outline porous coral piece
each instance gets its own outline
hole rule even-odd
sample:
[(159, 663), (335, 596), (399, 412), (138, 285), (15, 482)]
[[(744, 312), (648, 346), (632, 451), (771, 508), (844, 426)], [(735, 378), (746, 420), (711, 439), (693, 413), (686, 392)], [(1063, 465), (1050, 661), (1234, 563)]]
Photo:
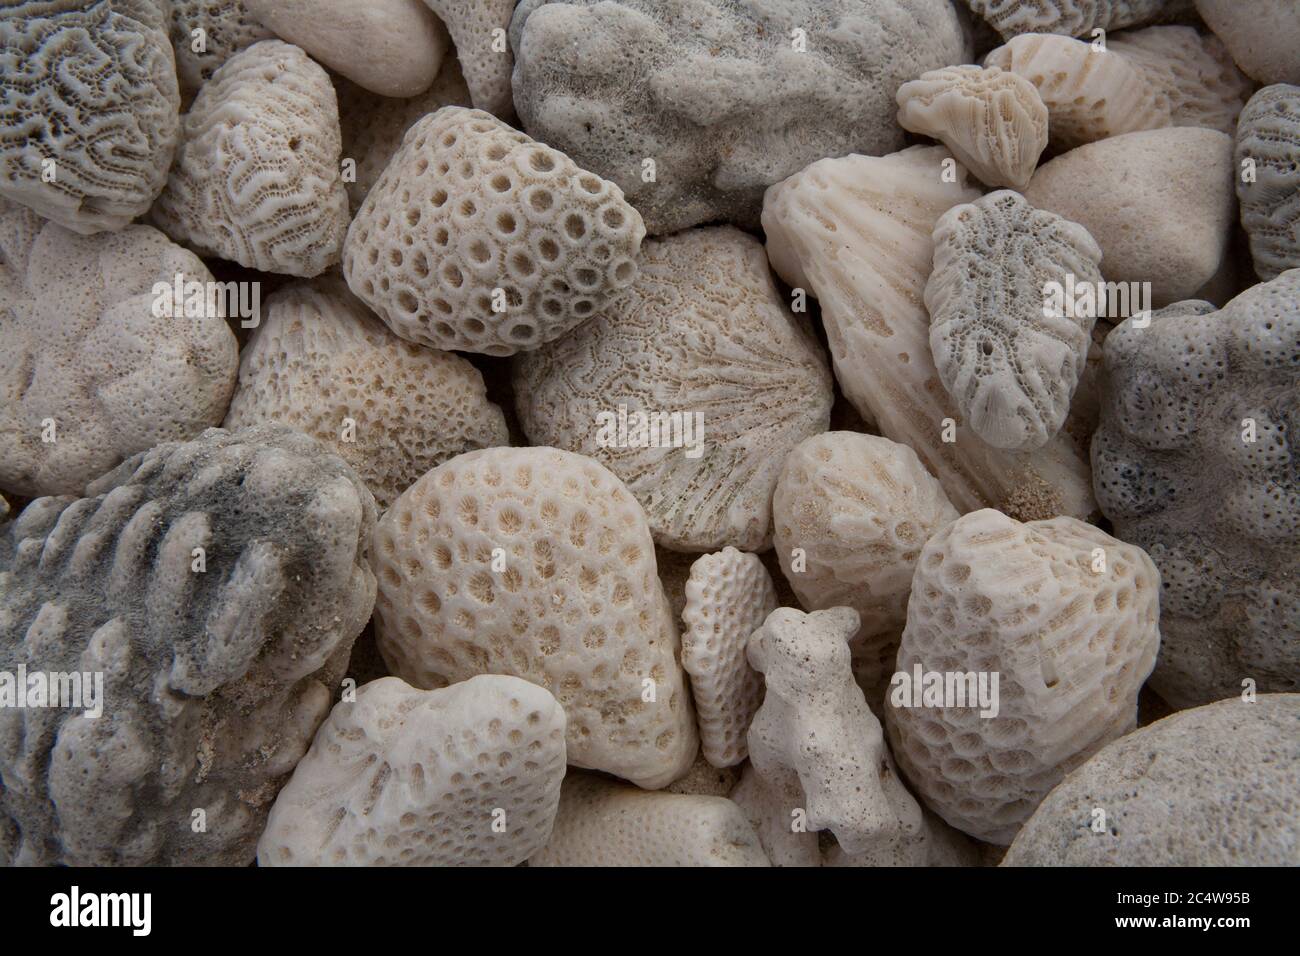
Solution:
[(236, 340), (219, 311), (190, 317), (158, 296), (158, 283), (171, 295), (177, 283), (212, 282), (212, 276), (199, 259), (147, 225), (131, 225), (120, 232), (82, 236), (39, 218), (29, 210), (0, 199), (0, 447), (0, 487), (25, 495), (81, 493), (87, 482), (120, 463), (124, 458), (164, 441), (191, 438), (223, 419), (233, 389), (239, 360)]
[(514, 117), (511, 82), (514, 57), (506, 37), (517, 0), (423, 0), (442, 21), (450, 33), (463, 67), (474, 107), (509, 121)]
[(180, 130), (176, 68), (164, 10), (155, 0), (24, 0), (0, 6), (0, 74), (4, 96), (0, 98), (0, 195), (23, 205), (81, 235), (120, 229), (147, 210), (164, 186)]
[(1235, 147), (1236, 191), (1241, 208), (1241, 223), (1249, 236), (1251, 253), (1256, 273), (1266, 281), (1289, 269), (1300, 267), (1300, 86), (1278, 84), (1261, 89), (1252, 97), (1241, 114)]
[(1190, 26), (1155, 26), (1117, 34), (1107, 40), (1108, 49), (1125, 57), (1143, 74), (1156, 90), (1158, 99), (1168, 102), (1172, 125), (1213, 128), (1231, 135), (1252, 87), (1250, 80), (1236, 67), (1221, 41), (1212, 35), (1202, 35)]
[[(803, 613), (791, 608), (776, 609), (751, 637), (748, 649), (750, 664), (764, 675), (766, 695), (748, 730), (750, 761), (757, 774), (777, 793), (802, 792), (808, 830), (830, 829), (846, 854), (871, 856), (876, 865), (907, 865), (923, 847), (920, 808), (892, 771), (880, 723), (871, 712), (852, 675), (848, 640), (859, 628), (858, 614), (849, 607)], [(783, 816), (789, 821), (793, 808)]]
[(262, 322), (242, 352), (239, 382), (225, 424), (231, 429), (273, 420), (292, 425), (319, 440), (359, 471), (382, 509), (388, 507), (403, 491), (433, 467), (465, 451), (510, 443), (502, 410), (486, 399), (482, 375), (468, 361), (454, 354), (424, 348), (399, 339), (356, 300), (339, 279), (323, 278), (312, 283), (300, 282), (278, 290), (265, 304)]
[(541, 346), (593, 317), (634, 280), (644, 225), (618, 187), (578, 167), (563, 154), (511, 128), (485, 112), (449, 106), (415, 123), (364, 201), (348, 233), (342, 265), (350, 287), (402, 337), (432, 347), (504, 355)]
[[(81, 709), (0, 707), (0, 861), (6, 865), (247, 865), (280, 785), (306, 751), (373, 605), (376, 584), (363, 555), (376, 518), (373, 498), (346, 464), (291, 428), (272, 426), (233, 433), (212, 429), (193, 442), (164, 444), (133, 458), (88, 486), (88, 498), (41, 498), (0, 529), (0, 671), (83, 672), (102, 676), (101, 717), (85, 720)], [(199, 809), (207, 826), (194, 827)]]
[(387, 511), (376, 530), (372, 556), (379, 581), (377, 635), (381, 652), (393, 673), (419, 688), (439, 687), (483, 673), (515, 675), (551, 689), (568, 717), (568, 760), (571, 765), (610, 772), (648, 788), (663, 787), (685, 772), (695, 757), (698, 740), (690, 697), (677, 657), (677, 632), (655, 570), (653, 545), (643, 511), (626, 487), (595, 460), (551, 448), (494, 448), (460, 455), (422, 477)]
[(683, 616), (681, 663), (689, 676), (699, 722), (703, 756), (716, 767), (734, 766), (744, 760), (748, 753), (746, 735), (751, 720), (763, 697), (762, 678), (747, 664), (746, 649), (750, 636), (778, 605), (775, 589), (767, 571), (758, 556), (729, 547), (717, 553), (702, 556), (693, 565), (685, 586), (686, 602)]
[[(1149, 285), (1150, 306), (1159, 307), (1190, 296), (1217, 273), (1225, 257), (1236, 205), (1233, 191), (1232, 138), (1216, 130), (1183, 127), (1130, 133), (1082, 146), (1040, 166), (1024, 195), (1033, 207), (1049, 210), (1083, 226), (1102, 250), (1102, 272), (1108, 281)], [(1089, 183), (1088, 196), (1107, 196), (1105, 203), (1088, 200), (1078, 183)]]
[(547, 844), (565, 776), (565, 714), (549, 691), (516, 677), (482, 675), (441, 690), (418, 690), (391, 676), (359, 687), (355, 700), (337, 703), (275, 802), (258, 846), (258, 865), (439, 866), (514, 866)]
[[(1104, 296), (1100, 248), (1084, 228), (1053, 213), (1033, 208), (1019, 193), (1003, 189), (949, 210), (936, 223), (934, 267), (925, 287), (924, 300), (931, 317), (930, 346), (939, 377), (965, 420), (986, 443), (1004, 449), (1037, 449), (1059, 432), (1070, 410), (1071, 399), (1084, 370), (1096, 318), (1102, 307), (1077, 308), (1066, 289), (1087, 287)], [(1053, 304), (1046, 291), (1055, 284), (1060, 298)]]
[(784, 774), (770, 782), (759, 775), (752, 763), (745, 763), (740, 781), (729, 797), (739, 806), (756, 834), (764, 852), (772, 865), (778, 867), (819, 867), (823, 863), (819, 833), (807, 826), (806, 803), (797, 775)]
[(1195, 0), (1196, 11), (1210, 28), (1223, 42), (1236, 62), (1246, 74), (1265, 84), (1300, 84), (1300, 58), (1295, 54), (1300, 47), (1300, 7), (1291, 0), (1254, 0), (1246, 7), (1238, 0)]
[(450, 52), (446, 57), (435, 81), (424, 93), (410, 98), (398, 99), (379, 96), (342, 77), (335, 78), (341, 127), (344, 161), (351, 160), (355, 165), (354, 176), (344, 176), (351, 212), (356, 213), (367, 195), (403, 142), (406, 133), (415, 122), (447, 105), (470, 106), (469, 94), (458, 61)]
[(960, 421), (954, 404), (943, 389), (931, 357), (928, 316), (922, 298), (933, 255), (932, 233), (939, 217), (955, 204), (974, 201), (980, 193), (964, 184), (965, 172), (942, 147), (914, 147), (883, 158), (855, 156), (820, 161), (768, 191), (763, 217), (772, 268), (791, 286), (806, 289), (819, 299), (840, 386), (847, 397), (891, 439), (912, 447), (928, 470), (938, 478), (956, 509), (963, 512), (991, 505), (1023, 519), (1066, 514), (1086, 517), (1094, 510), (1086, 461), (1062, 434), (1034, 453), (992, 449)]
[(717, 867), (770, 866), (755, 834), (739, 807), (724, 797), (648, 792), (589, 774), (570, 773), (563, 782), (559, 808), (550, 842), (528, 860), (531, 866), (681, 867)]
[(193, 96), (230, 57), (258, 41), (275, 37), (274, 33), (251, 14), (246, 0), (171, 0), (170, 32), (176, 60), (176, 71), (182, 95), (188, 98)]
[(1048, 111), (1032, 82), (997, 67), (955, 66), (927, 72), (919, 78), (902, 85), (897, 92), (898, 121), (904, 128), (942, 141), (964, 167), (986, 184), (1024, 190), (1048, 141)]
[(1055, 788), (1025, 825), (1004, 858), (1004, 866), (1300, 866), (1300, 847), (1294, 827), (1300, 812), (1300, 694), (1264, 694), (1252, 702), (1233, 698), (1171, 715), (1109, 744)]
[(851, 640), (854, 671), (871, 704), (879, 704), (878, 685), (892, 673), (897, 646), (906, 618), (906, 608), (915, 562), (925, 541), (940, 528), (959, 516), (937, 480), (926, 471), (912, 449), (884, 438), (852, 432), (828, 432), (801, 442), (785, 459), (773, 499), (776, 551), (783, 573), (806, 609), (852, 607), (859, 615), (860, 627)]
[(1017, 37), (988, 54), (984, 63), (1025, 77), (1032, 82), (1048, 110), (1050, 139), (1055, 149), (1064, 150), (1133, 131), (1163, 128), (1172, 125), (1171, 102), (1154, 83), (1127, 58), (1108, 49), (1097, 50), (1092, 44), (1062, 36), (1034, 34)]
[(316, 61), (379, 95), (394, 97), (412, 97), (426, 90), (435, 79), (448, 45), (447, 31), (421, 0), (290, 0), (241, 0), (255, 17), (281, 38), (303, 49)]
[(1163, 583), (1160, 656), (1150, 685), (1175, 707), (1194, 706), (1239, 693), (1247, 677), (1263, 692), (1300, 690), (1300, 591), (1294, 571), (1300, 561), (1300, 474), (1293, 446), (1300, 423), (1300, 268), (1243, 292), (1217, 312), (1208, 302), (1185, 302), (1156, 313), (1146, 329), (1125, 321), (1107, 337), (1103, 369), (1101, 423), (1093, 441), (1094, 480), (1099, 503), (1120, 537), (1146, 549), (1160, 569)]
[(895, 757), (923, 800), (953, 826), (980, 839), (1006, 845), (1052, 787), (1105, 744), (1131, 730), (1136, 722), (1138, 692), (1155, 662), (1158, 644), (1159, 573), (1145, 552), (1069, 516), (1023, 524), (991, 509), (965, 515), (929, 539), (917, 565), (886, 718)]
[(623, 479), (645, 507), (657, 544), (699, 552), (728, 546), (758, 552), (771, 541), (771, 496), (783, 456), (799, 441), (828, 427), (833, 386), (818, 345), (782, 300), (769, 273), (761, 244), (730, 226), (690, 231), (645, 245), (638, 277), (628, 293), (588, 324), (551, 345), (520, 357), (515, 363), (515, 395), (520, 420), (532, 443), (566, 448), (598, 459)]
[(1072, 37), (1091, 36), (1096, 29), (1116, 30), (1157, 20), (1170, 19), (1190, 13), (1191, 0), (965, 0), (971, 10), (990, 24), (1006, 39), (1021, 34), (1060, 34)]
[(515, 12), (510, 35), (517, 59), (514, 80), (516, 106), (529, 134), (572, 155), (579, 164), (617, 183), (644, 217), (650, 234), (660, 236), (715, 219), (756, 226), (765, 188), (825, 156), (886, 153), (903, 146), (903, 134), (894, 121), (896, 87), (926, 71), (971, 59), (957, 11), (945, 0), (731, 0), (725, 3), (664, 3), (660, 0), (524, 0)]
[(340, 161), (341, 149), (336, 97), (327, 74), (298, 48), (278, 40), (263, 40), (232, 56), (200, 91), (184, 121), (183, 138), (167, 186), (151, 211), (155, 222), (175, 240), (185, 242), (204, 255), (214, 255), (257, 270), (310, 277), (338, 262), (348, 222), (347, 196), (343, 186)]

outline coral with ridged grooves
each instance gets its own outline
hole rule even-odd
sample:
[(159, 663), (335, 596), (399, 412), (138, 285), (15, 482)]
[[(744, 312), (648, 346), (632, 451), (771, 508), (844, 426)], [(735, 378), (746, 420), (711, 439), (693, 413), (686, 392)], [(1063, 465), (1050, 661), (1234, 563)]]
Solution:
[(986, 21), (1007, 38), (1023, 34), (1060, 34), (1073, 37), (1090, 37), (1097, 28), (1109, 31), (1189, 14), (1192, 0), (964, 0), (973, 12)]
[(275, 37), (275, 33), (252, 15), (245, 0), (226, 0), (218, 5), (209, 0), (171, 0), (170, 32), (176, 59), (177, 77), (184, 97), (193, 97), (223, 63), (235, 54), (257, 42)]
[[(1279, 84), (1263, 88), (1254, 95), (1241, 113), (1235, 148), (1236, 190), (1241, 209), (1241, 222), (1248, 235), (1256, 273), (1266, 281), (1289, 269), (1300, 267), (1300, 86)], [(1249, 164), (1250, 176), (1245, 175)]]

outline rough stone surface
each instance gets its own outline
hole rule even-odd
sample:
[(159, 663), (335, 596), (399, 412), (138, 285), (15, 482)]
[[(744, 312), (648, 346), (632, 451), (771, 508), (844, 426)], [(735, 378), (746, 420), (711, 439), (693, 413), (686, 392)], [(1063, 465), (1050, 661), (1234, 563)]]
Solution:
[(462, 63), (474, 107), (510, 121), (514, 116), (511, 86), (511, 75), (514, 63), (513, 53), (507, 41), (507, 33), (517, 0), (423, 0), (449, 30)]
[[(1300, 86), (1280, 84), (1263, 88), (1253, 96), (1241, 114), (1235, 149), (1236, 190), (1241, 209), (1241, 222), (1248, 234), (1256, 273), (1266, 281), (1289, 269), (1300, 267)], [(1248, 160), (1253, 162), (1253, 181), (1245, 181), (1244, 165)]]
[(223, 0), (219, 4), (209, 0), (171, 0), (170, 33), (175, 54), (177, 76), (183, 96), (191, 99), (225, 61), (252, 44), (276, 35), (251, 14), (246, 0)]
[(1300, 7), (1291, 0), (1253, 0), (1246, 10), (1238, 0), (1195, 0), (1196, 11), (1210, 28), (1223, 42), (1240, 68), (1254, 79), (1267, 84), (1285, 83), (1300, 84), (1300, 58), (1296, 55), (1300, 47)]

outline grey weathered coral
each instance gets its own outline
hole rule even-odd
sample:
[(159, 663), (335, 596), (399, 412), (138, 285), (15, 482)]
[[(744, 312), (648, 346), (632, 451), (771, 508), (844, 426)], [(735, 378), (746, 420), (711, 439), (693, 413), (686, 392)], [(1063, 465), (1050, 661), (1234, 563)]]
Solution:
[[(1099, 308), (1078, 308), (1066, 298), (1066, 288), (1102, 289), (1101, 250), (1085, 228), (1053, 213), (1033, 208), (1019, 193), (1004, 189), (946, 211), (934, 230), (934, 269), (925, 287), (924, 300), (931, 317), (930, 345), (938, 375), (964, 418), (984, 442), (1001, 449), (1038, 449), (1060, 431), (1070, 410), (1071, 399), (1084, 369)], [(1046, 292), (1054, 284), (1060, 299), (1053, 307)]]
[(1300, 813), (1300, 694), (1265, 694), (1250, 702), (1235, 698), (1176, 713), (1109, 744), (1052, 791), (1015, 839), (1002, 864), (1008, 866), (1300, 866), (1300, 844), (1295, 837), (1295, 822)]
[(376, 584), (363, 555), (376, 517), (373, 499), (351, 468), (307, 437), (284, 427), (274, 426), (233, 433), (213, 429), (190, 443), (166, 443), (135, 457), (88, 486), (88, 498), (41, 498), (0, 529), (0, 670), (96, 675), (97, 718), (66, 707), (0, 707), (0, 861), (8, 865), (248, 864), (278, 789), (302, 757), (344, 672), (353, 640), (370, 616)]
[(261, 40), (272, 38), (276, 35), (252, 14), (246, 0), (222, 0), (216, 4), (211, 0), (171, 0), (170, 32), (176, 59), (176, 71), (182, 94), (190, 98), (210, 79), (218, 68), (233, 55)]
[(275, 420), (309, 433), (351, 464), (364, 479), (382, 510), (430, 469), (464, 451), (510, 443), (502, 410), (486, 399), (482, 376), (465, 358), (402, 341), (358, 302), (339, 279), (322, 278), (311, 283), (301, 282), (279, 290), (265, 302), (261, 324), (242, 352), (239, 383), (224, 424), (231, 429)]
[(1252, 256), (1257, 274), (1266, 281), (1289, 269), (1300, 267), (1300, 86), (1280, 84), (1260, 89), (1250, 100), (1241, 114), (1236, 143), (1236, 190), (1241, 209), (1241, 222), (1249, 236)]
[(509, 121), (514, 117), (511, 86), (511, 76), (514, 60), (506, 35), (517, 0), (423, 0), (427, 5), (445, 24), (455, 44), (456, 51), (461, 60), (474, 107)]
[(1066, 435), (1058, 435), (1036, 452), (994, 450), (959, 421), (956, 407), (944, 390), (932, 360), (923, 291), (932, 267), (934, 227), (943, 213), (956, 204), (977, 200), (979, 192), (965, 185), (965, 172), (942, 147), (913, 147), (882, 158), (858, 156), (822, 160), (767, 191), (763, 216), (769, 260), (775, 270), (789, 285), (804, 289), (819, 298), (839, 385), (847, 398), (890, 439), (911, 446), (960, 512), (991, 505), (1023, 520), (1065, 514), (1086, 517), (1094, 510), (1086, 461)]
[(342, 266), (350, 287), (402, 337), (434, 347), (506, 355), (544, 345), (593, 317), (634, 280), (644, 226), (618, 187), (578, 167), (563, 154), (511, 128), (485, 112), (449, 106), (415, 123), (362, 205), (348, 233)]
[(1246, 8), (1237, 0), (1195, 0), (1196, 11), (1215, 34), (1222, 40), (1241, 69), (1254, 79), (1266, 84), (1300, 84), (1300, 58), (1295, 54), (1300, 47), (1300, 7), (1291, 0), (1253, 0)]
[(921, 798), (951, 825), (982, 840), (1006, 845), (1054, 784), (1108, 742), (1134, 729), (1138, 692), (1154, 665), (1158, 644), (1159, 574), (1144, 551), (1068, 516), (1023, 524), (995, 511), (985, 510), (963, 516), (929, 539), (918, 562), (886, 718), (895, 757)]
[(754, 0), (690, 4), (689, 11), (654, 0), (523, 0), (515, 12), (510, 34), (517, 61), (514, 76), (515, 104), (529, 134), (570, 154), (582, 166), (617, 183), (644, 217), (650, 234), (661, 235), (715, 219), (756, 226), (765, 188), (824, 156), (888, 153), (904, 145), (902, 132), (893, 121), (897, 86), (932, 69), (971, 59), (956, 11), (947, 0), (798, 0), (777, 4)]
[(1061, 34), (1074, 37), (1090, 36), (1095, 29), (1116, 30), (1186, 13), (1191, 5), (1191, 0), (965, 0), (972, 10), (1007, 38), (1022, 34)]
[(1023, 77), (996, 67), (954, 66), (924, 73), (920, 78), (901, 85), (897, 93), (899, 124), (909, 130), (941, 140), (971, 173), (986, 184), (1024, 190), (1048, 141), (1048, 111), (1034, 85)]
[(1148, 328), (1127, 320), (1108, 336), (1105, 347), (1101, 423), (1093, 442), (1094, 479), (1099, 503), (1121, 538), (1145, 548), (1160, 569), (1163, 583), (1160, 656), (1150, 685), (1175, 707), (1194, 706), (1239, 693), (1248, 678), (1263, 692), (1300, 690), (1300, 590), (1294, 572), (1300, 557), (1300, 481), (1294, 444), (1300, 413), (1300, 268), (1244, 291), (1218, 312), (1209, 302), (1184, 302), (1155, 313)]
[(771, 497), (783, 456), (800, 440), (827, 428), (832, 397), (830, 378), (817, 343), (785, 304), (769, 273), (761, 244), (731, 226), (688, 231), (644, 246), (639, 275), (627, 294), (578, 331), (516, 360), (515, 388), (520, 421), (532, 442), (575, 450), (601, 461), (624, 480), (645, 507), (657, 544), (682, 550), (701, 551), (726, 547), (763, 551), (771, 541)]
[(302, 276), (316, 276), (338, 261), (348, 222), (348, 209), (340, 165), (341, 144), (336, 97), (327, 73), (296, 47), (278, 40), (263, 40), (232, 56), (203, 87), (185, 118), (181, 145), (167, 185), (151, 213), (156, 223), (175, 240), (187, 243), (204, 255), (214, 255), (258, 270)]
[(602, 465), (586, 457), (550, 448), (492, 448), (460, 455), (423, 476), (390, 507), (376, 529), (372, 556), (380, 586), (376, 610), (379, 647), (392, 672), (418, 688), (438, 687), (487, 672), (518, 676), (551, 689), (568, 715), (568, 763), (612, 773), (648, 788), (663, 787), (689, 769), (699, 745), (690, 695), (678, 659), (677, 632), (655, 568), (653, 545), (644, 513), (628, 489)]
[(79, 494), (88, 482), (121, 462), (124, 458), (165, 441), (190, 438), (223, 419), (233, 389), (238, 362), (237, 342), (219, 309), (189, 315), (173, 294), (177, 284), (212, 282), (212, 276), (199, 259), (147, 225), (132, 225), (119, 232), (84, 236), (45, 221), (27, 209), (0, 199), (0, 447), (0, 487), (24, 495)]
[(179, 134), (180, 99), (165, 7), (154, 0), (21, 0), (0, 6), (0, 69), (4, 91), (0, 101), (0, 195), (23, 204), (47, 218), (81, 234), (120, 229), (149, 208), (165, 184)]
[(565, 714), (549, 691), (518, 678), (485, 674), (440, 690), (418, 690), (391, 676), (357, 688), (355, 699), (338, 702), (276, 800), (258, 847), (259, 865), (440, 866), (509, 866), (521, 863), (544, 845), (550, 836), (565, 771)]

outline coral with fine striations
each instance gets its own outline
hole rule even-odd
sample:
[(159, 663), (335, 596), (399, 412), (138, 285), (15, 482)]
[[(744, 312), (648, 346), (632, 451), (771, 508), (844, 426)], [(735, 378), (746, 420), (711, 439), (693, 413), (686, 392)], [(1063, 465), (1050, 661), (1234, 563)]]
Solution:
[[(1039, 167), (1024, 195), (1032, 206), (1053, 212), (1083, 226), (1102, 250), (1102, 274), (1112, 282), (1150, 284), (1151, 301), (1143, 305), (1159, 307), (1192, 295), (1218, 272), (1226, 256), (1236, 204), (1233, 190), (1232, 137), (1216, 130), (1182, 127), (1130, 133), (1091, 143), (1066, 153)], [(1108, 311), (1108, 315), (1122, 319), (1125, 314)], [(1079, 189), (1080, 182), (1090, 184), (1086, 191)], [(1096, 202), (1096, 196), (1107, 196), (1106, 202)]]
[(120, 229), (147, 210), (164, 187), (179, 134), (180, 98), (165, 6), (151, 0), (9, 0), (0, 9), (0, 194), (81, 235)]
[(254, 17), (284, 40), (301, 48), (316, 61), (377, 94), (392, 97), (412, 97), (427, 89), (437, 74), (448, 45), (447, 32), (421, 0), (249, 0), (242, 0)]
[(965, 172), (942, 147), (913, 147), (883, 158), (856, 156), (820, 161), (768, 191), (763, 216), (769, 258), (775, 271), (791, 286), (802, 288), (819, 298), (839, 384), (850, 401), (889, 438), (914, 448), (923, 465), (936, 476), (959, 512), (990, 506), (1025, 519), (1066, 514), (1087, 517), (1094, 509), (1087, 463), (1066, 436), (1059, 435), (1035, 453), (992, 449), (961, 422), (932, 362), (923, 291), (932, 266), (934, 224), (953, 205), (975, 200), (980, 193), (964, 184)]
[(964, 0), (973, 12), (993, 26), (1005, 39), (1021, 34), (1060, 34), (1072, 37), (1090, 37), (1097, 28), (1107, 31), (1139, 25), (1159, 19), (1170, 19), (1190, 12), (1191, 0)]
[(721, 768), (742, 762), (747, 755), (746, 732), (763, 696), (762, 678), (749, 666), (745, 653), (750, 636), (778, 606), (776, 592), (768, 572), (758, 556), (728, 547), (720, 552), (702, 556), (693, 564), (685, 588), (686, 602), (683, 616), (681, 663), (690, 678), (699, 723), (703, 755), (708, 762)]
[[(930, 345), (938, 375), (964, 418), (985, 443), (1004, 449), (1039, 449), (1060, 431), (1070, 410), (1071, 399), (1083, 373), (1099, 308), (1079, 308), (1065, 299), (1068, 283), (1101, 289), (1101, 250), (1085, 228), (1050, 212), (1033, 208), (1019, 193), (1003, 189), (947, 211), (936, 224), (934, 266), (923, 297), (931, 318)], [(1045, 304), (1048, 285), (1055, 282), (1062, 292), (1058, 309)]]
[(176, 59), (177, 76), (183, 96), (192, 97), (230, 57), (258, 41), (275, 37), (274, 33), (251, 14), (247, 0), (222, 0), (218, 3), (208, 0), (171, 0), (170, 31)]
[(132, 455), (165, 441), (191, 438), (222, 420), (231, 397), (239, 361), (237, 343), (220, 311), (189, 317), (159, 298), (155, 287), (160, 282), (170, 295), (176, 283), (211, 282), (213, 277), (199, 259), (147, 225), (130, 225), (120, 232), (83, 236), (38, 218), (32, 211), (0, 199), (0, 448), (0, 487), (26, 496), (80, 493), (87, 483)]
[[(1256, 273), (1266, 281), (1289, 269), (1300, 267), (1300, 86), (1279, 84), (1260, 89), (1250, 100), (1241, 114), (1235, 149), (1236, 191), (1241, 208), (1241, 222), (1248, 235)], [(1248, 179), (1245, 174), (1248, 160), (1252, 174)]]
[(771, 542), (771, 496), (783, 457), (797, 442), (828, 427), (833, 387), (818, 343), (780, 297), (758, 241), (731, 226), (689, 231), (644, 245), (638, 277), (628, 293), (594, 320), (556, 343), (517, 358), (514, 376), (517, 410), (531, 442), (565, 448), (598, 459), (626, 482), (646, 510), (657, 544), (678, 550), (703, 551), (729, 546), (757, 552)]
[(278, 290), (264, 303), (262, 322), (242, 351), (239, 383), (224, 425), (231, 429), (273, 420), (293, 426), (316, 438), (357, 469), (383, 510), (428, 470), (465, 451), (509, 443), (504, 414), (486, 398), (482, 374), (461, 356), (420, 347), (399, 339), (352, 296), (340, 279), (326, 277), (311, 283), (300, 282)]
[(1150, 685), (1175, 708), (1193, 706), (1238, 693), (1248, 677), (1262, 691), (1300, 691), (1300, 592), (1294, 570), (1300, 563), (1300, 472), (1293, 444), (1300, 425), (1300, 268), (1244, 291), (1217, 313), (1209, 302), (1185, 302), (1156, 313), (1147, 329), (1123, 322), (1105, 341), (1101, 423), (1093, 442), (1094, 480), (1099, 503), (1120, 537), (1145, 548), (1160, 569), (1163, 583), (1160, 656)]
[(959, 162), (986, 185), (1024, 190), (1048, 141), (1049, 113), (1034, 85), (1023, 77), (996, 67), (965, 66), (947, 67), (925, 73), (920, 78), (901, 85), (897, 93), (898, 123), (908, 130), (938, 139), (948, 147)]
[(903, 134), (894, 121), (896, 90), (906, 79), (972, 57), (959, 17), (948, 0), (741, 0), (665, 4), (660, 0), (522, 0), (514, 15), (510, 36), (517, 60), (514, 75), (515, 104), (529, 134), (570, 154), (581, 165), (619, 184), (656, 237), (719, 218), (744, 226), (756, 226), (765, 188), (826, 156), (887, 153), (903, 146)]
[[(886, 714), (894, 756), (922, 799), (951, 825), (982, 840), (1006, 845), (1052, 787), (1106, 743), (1132, 730), (1136, 720), (1138, 692), (1154, 664), (1158, 647), (1159, 575), (1146, 553), (1069, 516), (1022, 524), (998, 512), (985, 510), (963, 516), (930, 539), (918, 560), (898, 662), (898, 683), (891, 689)], [(962, 696), (933, 698), (926, 676), (931, 673)], [(986, 700), (977, 699), (980, 680), (985, 681)]]
[(1300, 694), (1265, 694), (1248, 702), (1235, 697), (1168, 716), (1106, 746), (1053, 790), (1022, 829), (1003, 860), (1004, 866), (1132, 866), (1136, 867), (1211, 866), (1300, 866), (1300, 844), (1294, 830), (1300, 811)]
[[(247, 865), (280, 785), (301, 759), (346, 668), (351, 645), (371, 614), (376, 584), (363, 555), (376, 517), (373, 498), (348, 465), (292, 429), (273, 426), (233, 433), (212, 429), (193, 442), (161, 444), (90, 484), (87, 498), (39, 498), (0, 530), (0, 671), (102, 673), (102, 715), (93, 720), (65, 707), (0, 708), (0, 863), (7, 865)], [(194, 827), (200, 809), (206, 826)]]
[(656, 573), (653, 545), (643, 511), (628, 489), (598, 462), (553, 448), (493, 448), (461, 455), (427, 473), (391, 506), (377, 527), (372, 555), (378, 579), (377, 636), (382, 654), (393, 673), (418, 688), (440, 687), (484, 673), (512, 674), (549, 688), (564, 708), (568, 721), (569, 764), (612, 773), (648, 788), (662, 787), (683, 774), (694, 760), (698, 741), (690, 695), (677, 656), (677, 632)]
[(644, 225), (618, 187), (580, 168), (565, 155), (522, 134), (485, 112), (448, 105), (414, 125), (363, 203), (348, 233), (342, 265), (351, 289), (404, 338), (433, 347), (502, 355), (537, 348), (592, 318), (634, 280)]
[(807, 439), (790, 452), (783, 465), (773, 499), (776, 551), (783, 573), (804, 606), (811, 610), (850, 606), (859, 614), (860, 628), (850, 641), (855, 674), (873, 706), (879, 703), (876, 691), (882, 679), (892, 674), (898, 641), (906, 619), (906, 609), (915, 562), (927, 538), (958, 516), (937, 480), (927, 472), (911, 448), (885, 438), (837, 430)]
[(514, 117), (511, 83), (514, 58), (506, 37), (517, 0), (423, 0), (442, 21), (450, 33), (463, 68), (474, 107), (509, 121)]
[(151, 211), (154, 221), (175, 240), (189, 244), (202, 254), (217, 256), (257, 270), (303, 276), (316, 276), (338, 261), (349, 220), (340, 164), (341, 145), (336, 97), (327, 74), (298, 48), (277, 40), (263, 40), (232, 56), (203, 87), (184, 120), (183, 139), (166, 188)]
[(441, 690), (418, 690), (391, 676), (360, 686), (354, 700), (338, 702), (274, 804), (258, 847), (258, 865), (439, 866), (514, 866), (545, 845), (550, 836), (565, 772), (565, 714), (547, 690), (515, 677), (482, 675)]
[(563, 782), (559, 807), (550, 842), (530, 858), (529, 866), (644, 867), (765, 867), (770, 865), (755, 833), (738, 806), (722, 796), (647, 792), (590, 774), (570, 773)]
[(1162, 128), (1173, 125), (1169, 98), (1129, 59), (1110, 50), (1097, 50), (1089, 43), (1057, 35), (1024, 35), (988, 53), (984, 63), (1028, 78), (1036, 88), (1048, 111), (1050, 140), (1058, 152), (1132, 131)]
[(1292, 0), (1253, 0), (1246, 6), (1239, 0), (1195, 0), (1196, 11), (1210, 28), (1223, 42), (1235, 61), (1247, 75), (1265, 84), (1300, 84), (1300, 58), (1296, 55), (1300, 46), (1300, 7)]

